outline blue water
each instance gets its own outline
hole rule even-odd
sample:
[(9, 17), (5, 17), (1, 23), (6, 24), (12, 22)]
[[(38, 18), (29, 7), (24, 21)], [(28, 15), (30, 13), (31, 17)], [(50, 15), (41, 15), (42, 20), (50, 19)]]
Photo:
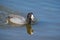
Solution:
[[(24, 27), (12, 27), (8, 25), (1, 25), (0, 28), (0, 40), (60, 40), (60, 0), (1, 0), (0, 3), (0, 5), (4, 5), (2, 6), (7, 7), (15, 11), (18, 11), (24, 13), (22, 14), (27, 14), (29, 12), (33, 12), (38, 21), (39, 22), (34, 25), (32, 25), (32, 27), (34, 30), (34, 34), (33, 35), (29, 35), (26, 31), (26, 28)], [(0, 12), (0, 14), (1, 14), (1, 13)], [(8, 14), (9, 14), (9, 13), (8, 12)], [(16, 14), (17, 14), (17, 13), (16, 12)]]

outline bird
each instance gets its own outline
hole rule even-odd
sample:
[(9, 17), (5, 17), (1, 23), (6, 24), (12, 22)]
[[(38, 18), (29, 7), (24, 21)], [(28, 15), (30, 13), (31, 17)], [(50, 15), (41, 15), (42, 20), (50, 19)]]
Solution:
[(24, 16), (13, 14), (8, 15), (6, 20), (6, 24), (11, 24), (20, 25), (31, 24), (35, 22), (34, 18), (35, 20), (33, 13), (31, 12), (29, 12), (26, 17), (26, 19)]
[(32, 33), (33, 35), (33, 30), (31, 26), (31, 24), (35, 22), (33, 13), (31, 12), (29, 12), (26, 17), (26, 18), (20, 15), (12, 14), (8, 15), (7, 18), (6, 23), (8, 24), (21, 25), (26, 25), (27, 33), (31, 35)]

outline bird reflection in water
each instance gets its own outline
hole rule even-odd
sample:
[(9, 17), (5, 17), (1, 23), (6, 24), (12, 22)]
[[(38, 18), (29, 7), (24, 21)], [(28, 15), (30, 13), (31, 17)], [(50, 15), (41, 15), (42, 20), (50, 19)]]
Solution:
[(31, 26), (31, 24), (26, 24), (27, 33), (31, 35), (33, 34), (33, 30)]

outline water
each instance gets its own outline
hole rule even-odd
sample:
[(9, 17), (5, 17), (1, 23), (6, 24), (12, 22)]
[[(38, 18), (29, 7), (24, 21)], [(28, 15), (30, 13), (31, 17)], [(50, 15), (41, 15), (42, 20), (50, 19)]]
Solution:
[[(0, 17), (0, 40), (60, 40), (60, 0), (1, 0), (0, 3), (1, 7), (0, 5), (0, 12), (2, 11), (5, 13), (0, 13), (0, 15), (2, 15), (2, 17)], [(26, 16), (28, 12), (33, 12), (38, 21), (39, 22), (33, 25), (32, 24), (33, 31), (34, 29), (34, 34), (33, 35), (29, 35), (26, 31), (26, 27), (24, 26), (25, 27), (17, 26), (6, 25), (4, 24), (5, 20), (5, 18), (8, 14), (20, 14), (18, 15), (22, 14), (21, 15), (26, 17)], [(8, 9), (9, 9), (9, 10), (8, 11)], [(10, 9), (11, 9), (11, 10), (10, 11)], [(15, 11), (12, 11), (13, 10)], [(17, 13), (17, 12), (18, 12), (19, 13)]]

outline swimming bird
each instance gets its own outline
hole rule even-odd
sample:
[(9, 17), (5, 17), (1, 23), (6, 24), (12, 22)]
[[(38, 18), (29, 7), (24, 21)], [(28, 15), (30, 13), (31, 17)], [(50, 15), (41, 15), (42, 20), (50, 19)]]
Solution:
[(10, 24), (21, 25), (25, 25), (26, 24), (27, 33), (31, 35), (33, 34), (33, 30), (31, 26), (31, 25), (34, 21), (34, 16), (32, 12), (30, 12), (28, 13), (26, 18), (20, 15), (18, 15), (12, 14), (8, 15), (7, 20), (8, 25), (10, 22)]
[(30, 12), (28, 13), (26, 18), (20, 15), (12, 14), (8, 15), (6, 22), (11, 24), (20, 25), (30, 24), (34, 22), (34, 16), (32, 12)]

